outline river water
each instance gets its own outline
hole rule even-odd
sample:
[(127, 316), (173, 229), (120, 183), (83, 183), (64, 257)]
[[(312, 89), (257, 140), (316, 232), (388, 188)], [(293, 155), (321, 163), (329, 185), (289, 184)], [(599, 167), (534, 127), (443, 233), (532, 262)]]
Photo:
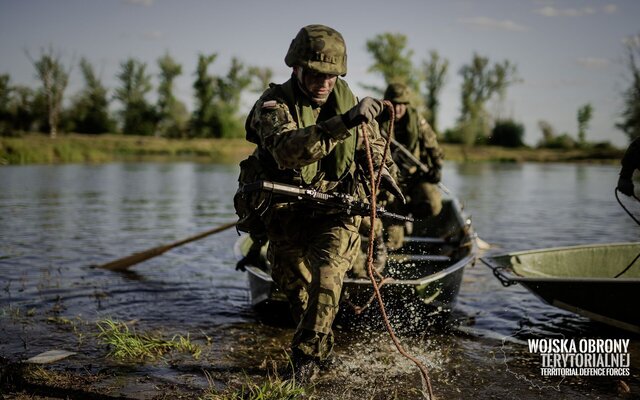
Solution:
[[(233, 245), (238, 235), (232, 229), (175, 249), (120, 273), (90, 267), (142, 250), (176, 241), (235, 219), (231, 200), (236, 188), (237, 166), (189, 163), (115, 163), (101, 165), (9, 166), (0, 167), (0, 357), (16, 362), (49, 349), (64, 349), (78, 353), (66, 361), (66, 369), (96, 374), (109, 370), (119, 371), (120, 383), (109, 382), (107, 392), (138, 398), (158, 398), (158, 390), (194, 391), (212, 382), (220, 388), (246, 377), (264, 377), (272, 360), (282, 364), (292, 327), (262, 324), (250, 307), (246, 275), (234, 270)], [(443, 399), (634, 398), (640, 397), (640, 343), (639, 336), (606, 327), (547, 305), (518, 285), (504, 288), (481, 262), (466, 271), (454, 315), (457, 322), (444, 329), (402, 339), (406, 347), (429, 367), (436, 397)], [(640, 240), (640, 228), (626, 215), (613, 196), (618, 170), (616, 165), (446, 163), (442, 181), (461, 200), (480, 237), (493, 246), (487, 254), (566, 245)], [(399, 355), (384, 332), (337, 330), (337, 364), (320, 378), (314, 390), (317, 398), (371, 399), (419, 398), (420, 380), (416, 366)], [(545, 377), (540, 374), (540, 355), (530, 353), (526, 343), (529, 338), (587, 338), (630, 339), (631, 376), (603, 377)], [(136, 329), (161, 332), (164, 336), (185, 335), (204, 346), (203, 356), (198, 360), (180, 358), (145, 364), (122, 365), (105, 358), (106, 349), (96, 338), (96, 322), (106, 318), (135, 322)], [(640, 206), (626, 198), (622, 201), (639, 216)], [(623, 304), (619, 307), (635, 307), (639, 304)]]

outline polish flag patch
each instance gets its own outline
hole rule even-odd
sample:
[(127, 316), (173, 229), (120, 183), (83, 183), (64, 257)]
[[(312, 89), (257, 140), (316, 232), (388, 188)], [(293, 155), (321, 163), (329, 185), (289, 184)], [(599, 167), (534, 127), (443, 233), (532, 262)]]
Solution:
[(272, 109), (276, 107), (277, 103), (275, 100), (268, 100), (270, 101), (266, 101), (263, 103), (261, 108), (265, 109)]

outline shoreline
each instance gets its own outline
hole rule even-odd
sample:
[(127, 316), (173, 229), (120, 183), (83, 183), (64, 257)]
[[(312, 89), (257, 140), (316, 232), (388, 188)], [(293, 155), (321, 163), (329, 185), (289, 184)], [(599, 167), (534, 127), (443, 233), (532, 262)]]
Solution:
[[(224, 163), (237, 163), (250, 154), (256, 146), (242, 138), (226, 139), (170, 139), (147, 136), (135, 136), (112, 134), (89, 135), (85, 134), (63, 134), (52, 140), (45, 134), (30, 133), (20, 137), (0, 137), (0, 165), (53, 164), (76, 163), (101, 163), (117, 161), (190, 161)], [(493, 146), (477, 146), (469, 148), (458, 144), (440, 143), (445, 155), (445, 161), (464, 162), (504, 162), (509, 163), (532, 162), (561, 162), (600, 163), (609, 164), (618, 163), (624, 154), (624, 150), (614, 148), (604, 149), (599, 148), (569, 149), (508, 148)]]

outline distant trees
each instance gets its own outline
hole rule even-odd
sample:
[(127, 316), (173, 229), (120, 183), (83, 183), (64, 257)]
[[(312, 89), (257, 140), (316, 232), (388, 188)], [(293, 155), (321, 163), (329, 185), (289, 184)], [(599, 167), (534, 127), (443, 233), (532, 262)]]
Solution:
[(68, 84), (70, 71), (65, 68), (60, 59), (59, 55), (55, 53), (51, 46), (47, 50), (42, 51), (39, 59), (35, 60), (28, 55), (36, 71), (36, 76), (42, 82), (41, 95), (45, 106), (48, 128), (51, 137), (55, 138), (57, 133), (64, 96), (64, 93)]
[(114, 132), (116, 124), (114, 120), (110, 117), (109, 106), (108, 92), (96, 74), (93, 67), (88, 60), (82, 58), (80, 62), (80, 69), (85, 83), (85, 87), (76, 97), (73, 101), (71, 108), (74, 111), (70, 117), (72, 125), (72, 131), (94, 134), (103, 133)]
[(461, 67), (459, 73), (463, 80), (461, 88), (461, 109), (460, 116), (458, 121), (461, 127), (463, 143), (467, 145), (473, 145), (478, 137), (486, 139), (489, 133), (489, 115), (486, 109), (487, 102), (496, 96), (504, 97), (508, 87), (519, 81), (516, 66), (505, 60), (501, 63), (495, 63), (491, 66), (488, 58), (474, 53), (471, 62)]
[(146, 71), (146, 63), (141, 62), (133, 58), (130, 58), (121, 63), (120, 70), (117, 76), (120, 82), (120, 87), (116, 88), (114, 98), (120, 102), (122, 107), (119, 113), (123, 122), (122, 129), (125, 134), (145, 135), (154, 135), (157, 116), (154, 107), (150, 104), (146, 98), (147, 94), (152, 90), (151, 77)]
[[(146, 135), (187, 138), (192, 137), (229, 137), (244, 135), (242, 116), (239, 115), (242, 95), (247, 90), (261, 92), (267, 88), (274, 74), (270, 68), (247, 66), (238, 59), (233, 58), (226, 74), (213, 74), (208, 71), (218, 55), (199, 55), (193, 86), (195, 108), (191, 114), (183, 101), (179, 100), (175, 93), (176, 79), (182, 75), (184, 69), (168, 52), (157, 60), (157, 100), (153, 104), (149, 99), (154, 89), (153, 81), (156, 77), (149, 72), (146, 64), (134, 58), (129, 58), (122, 62), (116, 75), (118, 85), (111, 91), (104, 86), (94, 68), (87, 59), (82, 58), (79, 64), (84, 85), (81, 90), (70, 98), (66, 107), (64, 94), (69, 82), (71, 68), (66, 68), (59, 55), (50, 48), (35, 59), (26, 53), (36, 72), (36, 76), (42, 84), (37, 90), (12, 84), (9, 74), (0, 74), (0, 135), (12, 135), (35, 130), (47, 132), (53, 137), (60, 131), (96, 134), (120, 131), (125, 134)], [(114, 115), (110, 106), (113, 99), (118, 106)]]
[(628, 39), (625, 43), (625, 49), (629, 79), (628, 87), (623, 93), (624, 105), (620, 116), (621, 120), (615, 126), (626, 134), (630, 141), (640, 136), (640, 34)]
[[(367, 40), (366, 44), (367, 50), (373, 58), (374, 62), (369, 68), (369, 72), (380, 73), (383, 77), (387, 85), (393, 82), (399, 82), (404, 83), (414, 89), (417, 93), (419, 89), (419, 80), (411, 59), (413, 55), (413, 51), (407, 48), (407, 37), (402, 34), (387, 33), (377, 34), (373, 39)], [(384, 93), (385, 88), (369, 87), (367, 88), (373, 90), (380, 94)]]
[(439, 53), (433, 49), (430, 53), (430, 59), (427, 61), (423, 61), (423, 69), (425, 80), (425, 102), (428, 112), (427, 120), (434, 130), (438, 133), (438, 121), (437, 116), (440, 104), (440, 94), (445, 82), (448, 71), (449, 63), (448, 59), (441, 59)]
[(577, 112), (578, 138), (578, 142), (581, 146), (585, 146), (587, 144), (586, 137), (586, 130), (588, 129), (592, 116), (593, 112), (593, 108), (591, 104), (587, 103), (579, 108)]
[(182, 74), (182, 66), (175, 61), (167, 52), (165, 55), (158, 59), (157, 63), (160, 70), (159, 77), (160, 82), (158, 87), (157, 116), (156, 136), (179, 138), (187, 135), (189, 116), (185, 104), (176, 98), (174, 91), (174, 82), (175, 78)]

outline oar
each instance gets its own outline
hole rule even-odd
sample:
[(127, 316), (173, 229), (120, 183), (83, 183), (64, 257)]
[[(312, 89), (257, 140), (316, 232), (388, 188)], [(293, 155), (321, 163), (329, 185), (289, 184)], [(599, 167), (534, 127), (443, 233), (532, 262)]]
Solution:
[(118, 271), (123, 271), (134, 265), (162, 254), (169, 250), (182, 245), (228, 229), (235, 226), (237, 222), (233, 221), (212, 229), (170, 244), (163, 245), (139, 252), (95, 267)]

